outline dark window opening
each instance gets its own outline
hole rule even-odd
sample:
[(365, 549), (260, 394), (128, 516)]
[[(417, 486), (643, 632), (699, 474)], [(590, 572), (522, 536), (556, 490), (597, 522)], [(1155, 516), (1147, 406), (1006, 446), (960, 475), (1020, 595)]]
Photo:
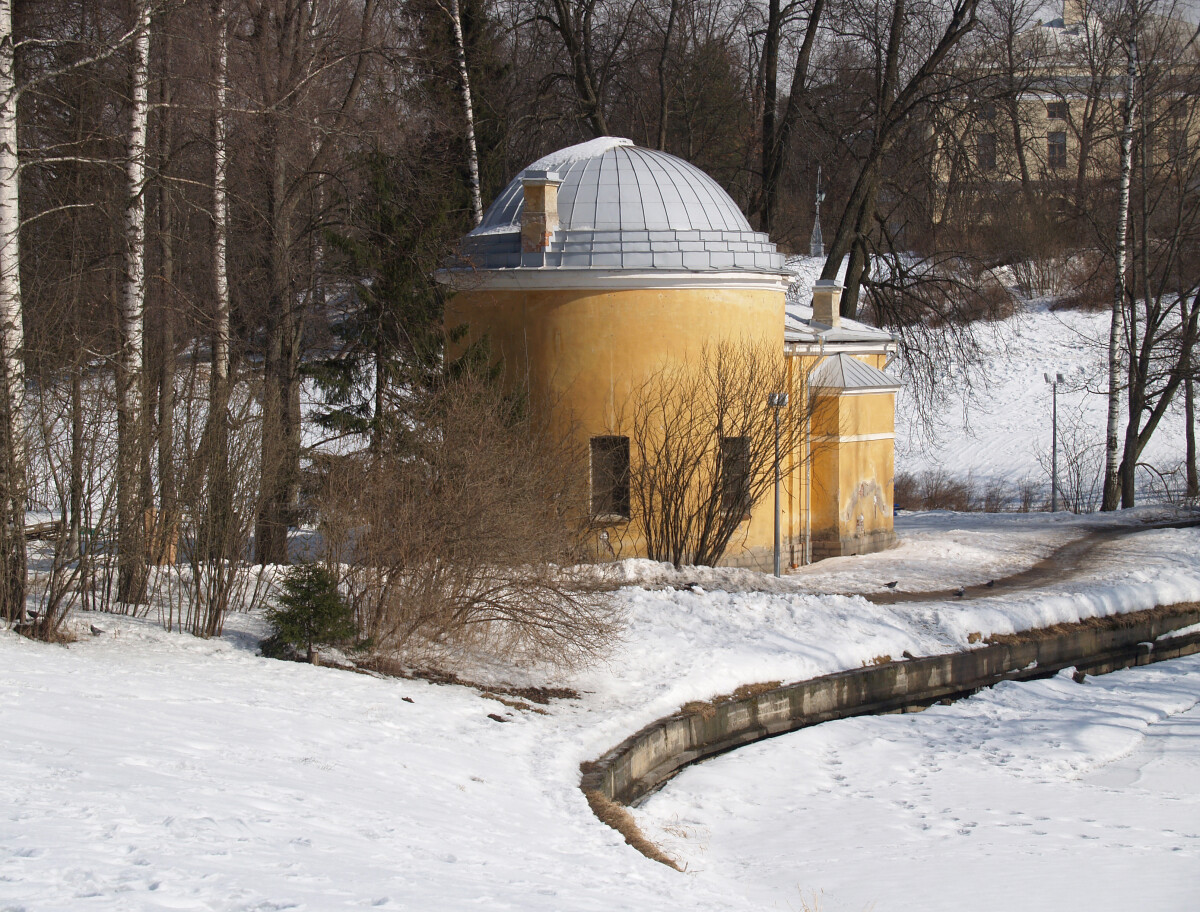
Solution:
[(981, 171), (990, 171), (996, 168), (996, 135), (992, 133), (982, 133), (977, 136), (977, 165)]
[(1171, 131), (1169, 140), (1170, 146), (1168, 153), (1172, 160), (1179, 162), (1187, 162), (1189, 151), (1188, 136), (1187, 131), (1183, 129), (1175, 129)]
[(722, 437), (721, 444), (720, 485), (723, 511), (742, 518), (748, 518), (750, 511), (750, 472), (751, 466), (750, 437)]
[(591, 508), (594, 515), (601, 516), (618, 516), (628, 518), (630, 514), (630, 449), (629, 438), (624, 436), (601, 436), (591, 438)]
[(985, 121), (990, 121), (995, 119), (996, 113), (996, 108), (995, 104), (990, 102), (982, 105), (980, 109), (980, 118)]
[(1050, 119), (1064, 120), (1068, 119), (1069, 107), (1067, 102), (1063, 101), (1047, 102), (1047, 117)]
[(1048, 165), (1051, 169), (1064, 168), (1067, 164), (1066, 132), (1053, 132), (1048, 135), (1047, 145)]

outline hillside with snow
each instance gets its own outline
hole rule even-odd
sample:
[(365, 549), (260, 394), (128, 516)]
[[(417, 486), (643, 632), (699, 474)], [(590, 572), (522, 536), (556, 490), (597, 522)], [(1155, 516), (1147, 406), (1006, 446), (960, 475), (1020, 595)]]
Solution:
[[(593, 816), (579, 788), (579, 768), (652, 720), (747, 683), (807, 678), (893, 656), (962, 650), (983, 636), (1200, 598), (1200, 531), (1149, 525), (1180, 514), (1151, 505), (1111, 516), (925, 513), (898, 517), (901, 546), (886, 553), (821, 562), (778, 581), (759, 574), (624, 561), (615, 600), (624, 629), (602, 662), (574, 671), (478, 663), (459, 671), (482, 686), (440, 684), (264, 659), (256, 648), (267, 627), (258, 614), (233, 614), (223, 637), (208, 641), (164, 631), (158, 619), (76, 614), (73, 644), (52, 646), (0, 631), (0, 908), (8, 912), (99, 910), (550, 910), (973, 909), (1191, 909), (1200, 883), (1200, 802), (1195, 788), (1200, 662), (1192, 659), (1076, 684), (1068, 676), (1008, 688), (919, 715), (849, 720), (763, 743), (688, 770), (635, 812), (646, 831), (686, 867), (683, 874), (646, 859)], [(1048, 397), (1041, 370), (1063, 371), (1067, 406), (1093, 410), (1095, 317), (1034, 311), (998, 327), (986, 396), (947, 405), (940, 440), (899, 427), (900, 468), (1013, 478), (1040, 470), (1035, 456), (1048, 438)], [(1082, 566), (1034, 588), (985, 589), (983, 583), (1022, 571), (1067, 543), (1102, 529), (1123, 531)], [(970, 587), (965, 598), (932, 595), (886, 606), (866, 600), (891, 580), (906, 594)], [(1179, 458), (1181, 430), (1178, 421), (1163, 429), (1155, 459)]]

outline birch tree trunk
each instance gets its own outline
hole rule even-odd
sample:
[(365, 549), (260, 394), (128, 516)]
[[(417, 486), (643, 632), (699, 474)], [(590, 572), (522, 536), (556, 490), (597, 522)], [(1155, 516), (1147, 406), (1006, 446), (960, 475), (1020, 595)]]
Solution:
[(213, 12), (217, 33), (217, 44), (214, 67), (215, 100), (213, 118), (214, 177), (213, 202), (213, 275), (215, 314), (212, 347), (209, 420), (213, 450), (209, 491), (209, 552), (216, 559), (229, 558), (227, 529), (232, 517), (232, 494), (229, 476), (228, 431), (228, 414), (230, 363), (230, 297), (227, 268), (228, 212), (228, 152), (226, 112), (228, 104), (228, 48), (229, 26), (224, 0), (214, 0)]
[(1185, 474), (1186, 480), (1185, 497), (1189, 500), (1194, 500), (1200, 496), (1200, 476), (1197, 471), (1197, 453), (1195, 431), (1194, 381), (1191, 375), (1192, 367), (1189, 363), (1189, 376), (1185, 383)]
[(144, 597), (146, 554), (144, 535), (144, 463), (148, 460), (143, 395), (144, 367), (145, 243), (145, 185), (148, 109), (150, 8), (148, 0), (140, 0), (135, 11), (137, 32), (133, 42), (134, 54), (126, 171), (125, 248), (124, 280), (120, 300), (120, 349), (117, 366), (118, 410), (118, 599), (126, 603), (140, 603)]
[(473, 219), (474, 226), (478, 226), (483, 220), (480, 173), (474, 122), (473, 102), (462, 26), (459, 0), (449, 0), (450, 6), (448, 12), (452, 23), (460, 82), (460, 90), (467, 130), (468, 162)]
[(1119, 470), (1119, 421), (1121, 398), (1121, 355), (1124, 336), (1123, 325), (1126, 267), (1126, 241), (1129, 217), (1136, 74), (1136, 37), (1131, 34), (1127, 51), (1128, 61), (1122, 110), (1122, 128), (1120, 142), (1120, 168), (1119, 195), (1115, 247), (1115, 275), (1108, 347), (1108, 376), (1109, 382), (1106, 433), (1104, 489), (1101, 509), (1108, 512), (1117, 509), (1121, 494)]
[(9, 623), (26, 620), (25, 599), (26, 559), (25, 549), (26, 459), (24, 425), (24, 361), (23, 315), (19, 266), (19, 166), (17, 136), (17, 92), (12, 21), (12, 0), (0, 0), (0, 364), (3, 401), (0, 405), (0, 557), (0, 613)]

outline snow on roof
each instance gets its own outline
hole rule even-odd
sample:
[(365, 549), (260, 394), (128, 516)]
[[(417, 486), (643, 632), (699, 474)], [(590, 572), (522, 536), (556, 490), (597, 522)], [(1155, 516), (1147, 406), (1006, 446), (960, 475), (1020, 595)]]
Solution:
[[(890, 332), (850, 319), (843, 317), (838, 327), (829, 327), (814, 320), (811, 305), (813, 288), (822, 270), (825, 260), (808, 256), (794, 256), (787, 259), (785, 268), (794, 276), (788, 289), (785, 307), (785, 343), (869, 343), (885, 345), (894, 342), (894, 337)], [(838, 281), (844, 281), (846, 263), (844, 259), (838, 274)]]
[(528, 166), (524, 171), (539, 171), (560, 172), (572, 164), (597, 157), (614, 148), (633, 145), (632, 140), (620, 137), (602, 136), (549, 153)]
[(900, 390), (900, 385), (884, 372), (858, 359), (843, 353), (826, 357), (809, 375), (809, 381), (812, 387), (860, 392), (894, 392)]

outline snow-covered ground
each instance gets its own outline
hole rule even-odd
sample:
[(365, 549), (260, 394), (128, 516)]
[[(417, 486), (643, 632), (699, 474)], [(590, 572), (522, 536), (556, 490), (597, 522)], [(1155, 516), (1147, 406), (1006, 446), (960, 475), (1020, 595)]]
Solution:
[[(965, 647), (972, 632), (998, 632), (1200, 596), (1200, 533), (1193, 528), (1141, 531), (1112, 545), (1092, 580), (999, 597), (875, 606), (857, 596), (823, 596), (801, 591), (737, 591), (738, 573), (688, 590), (669, 585), (665, 569), (634, 562), (624, 569), (653, 586), (628, 586), (615, 594), (627, 616), (626, 631), (605, 664), (550, 680), (576, 689), (580, 696), (526, 709), (506, 705), (471, 688), (389, 679), (267, 660), (255, 655), (256, 618), (235, 614), (223, 639), (210, 642), (165, 632), (153, 622), (106, 616), (79, 617), (79, 641), (68, 647), (40, 644), (0, 632), (0, 732), (0, 910), (326, 909), (800, 909), (801, 889), (840, 889), (856, 862), (864, 879), (873, 869), (869, 851), (854, 862), (846, 853), (865, 828), (895, 833), (896, 802), (924, 809), (931, 830), (904, 829), (910, 857), (936, 852), (940, 840), (1009, 800), (999, 785), (958, 809), (951, 796), (990, 780), (940, 780), (926, 760), (981, 738), (992, 757), (1011, 752), (1032, 778), (1039, 768), (1034, 734), (1007, 747), (1003, 731), (935, 735), (923, 754), (915, 742), (882, 760), (869, 736), (861, 763), (913, 771), (878, 786), (879, 801), (846, 801), (844, 815), (814, 803), (824, 828), (820, 838), (780, 853), (769, 830), (753, 839), (738, 829), (745, 856), (791, 869), (790, 877), (740, 879), (747, 868), (714, 835), (742, 805), (757, 814), (740, 772), (709, 805), (727, 809), (708, 823), (711, 865), (690, 836), (678, 853), (690, 864), (684, 875), (647, 860), (592, 816), (578, 788), (579, 767), (656, 717), (752, 681), (800, 679), (908, 651), (924, 654)], [(1058, 540), (1064, 520), (1056, 517), (985, 518), (942, 514), (906, 519), (927, 543), (937, 567), (954, 560), (978, 578), (998, 575), (1023, 548), (1029, 560)], [(1115, 755), (1105, 744), (1111, 719), (1081, 711), (1071, 718), (1075, 739), (1099, 739), (1067, 769), (1095, 768)], [(1143, 892), (1152, 908), (1170, 908), (1186, 878), (1170, 859), (1158, 859)], [(1012, 805), (1059, 845), (1078, 827), (1069, 810), (1037, 814), (1021, 793)], [(1012, 834), (980, 844), (979, 865), (1041, 861), (1035, 846), (1023, 857)], [(761, 775), (762, 789), (796, 788), (790, 806), (805, 807), (814, 785), (783, 762), (780, 776)], [(1164, 797), (1162, 814), (1148, 804), (1141, 827), (1192, 834), (1175, 813), (1184, 805)], [(939, 875), (946, 885), (925, 908), (962, 909), (959, 901), (936, 902), (968, 884), (966, 869)], [(847, 579), (886, 578), (891, 553), (862, 558)], [(1129, 842), (1151, 856), (1191, 842), (1160, 835), (1148, 843), (1134, 832)], [(891, 889), (868, 894), (882, 910), (909, 900)], [(1100, 807), (1088, 816), (1115, 830), (1125, 819)], [(1183, 700), (1170, 688), (1147, 702), (1171, 708)], [(1131, 722), (1121, 743), (1131, 746), (1149, 731)], [(1200, 668), (1192, 670), (1170, 687), (1200, 686)], [(947, 799), (926, 803), (921, 789), (946, 789)], [(816, 769), (830, 754), (822, 748), (805, 762)], [(856, 754), (851, 735), (840, 750), (844, 761)], [(1144, 719), (1134, 701), (1121, 712)], [(642, 814), (657, 815), (655, 797)], [(990, 548), (971, 546), (983, 534)]]
[(831, 723), (756, 744), (684, 771), (635, 814), (645, 833), (681, 861), (696, 880), (723, 881), (756, 908), (800, 909), (804, 900), (826, 912), (913, 910), (1194, 910), (1200, 876), (1200, 656), (1074, 683), (1069, 673), (1029, 684), (1004, 684), (966, 701), (913, 715), (860, 718)]
[[(969, 477), (982, 486), (992, 480), (1012, 487), (1028, 479), (1048, 490), (1052, 429), (1052, 390), (1043, 377), (1062, 373), (1065, 382), (1058, 384), (1059, 454), (1060, 478), (1065, 480), (1072, 461), (1082, 465), (1089, 483), (1102, 465), (1107, 385), (1105, 351), (1110, 322), (1107, 314), (1049, 310), (1046, 301), (1035, 301), (1012, 318), (978, 330), (985, 358), (977, 373), (949, 362), (943, 380), (946, 399), (936, 421), (938, 433), (931, 437), (915, 418), (913, 401), (902, 391), (897, 401), (896, 456), (898, 471), (918, 472), (934, 467), (962, 480)], [(1169, 410), (1140, 460), (1167, 474), (1178, 471), (1184, 457), (1182, 400)], [(1138, 484), (1147, 494), (1159, 479), (1156, 473), (1142, 472)]]
[[(1022, 572), (1066, 543), (1113, 524), (1137, 528), (1166, 515), (1150, 506), (1114, 516), (919, 513), (898, 518), (902, 546), (882, 554), (826, 561), (780, 580), (744, 571), (676, 570), (646, 561), (623, 562), (624, 587), (614, 594), (626, 622), (605, 662), (573, 673), (480, 666), (467, 673), (479, 680), (572, 687), (579, 695), (538, 706), (510, 696), (507, 703), (472, 688), (376, 677), (263, 659), (255, 653), (262, 620), (236, 613), (218, 641), (165, 632), (153, 620), (77, 615), (71, 646), (43, 645), (0, 631), (0, 911), (357, 909), (688, 910), (835, 909), (1182, 909), (1195, 908), (1200, 815), (1195, 796), (1200, 659), (1075, 684), (1068, 678), (1011, 687), (917, 716), (846, 721), (759, 745), (687, 771), (636, 813), (651, 833), (689, 866), (684, 875), (645, 859), (593, 816), (578, 788), (579, 768), (655, 718), (747, 683), (805, 678), (908, 652), (919, 655), (966, 648), (975, 637), (1200, 598), (1200, 529), (1143, 529), (1101, 547), (1079, 578), (1052, 579), (1037, 588), (969, 589), (965, 598), (874, 605), (855, 593), (944, 591)], [(962, 403), (947, 406), (944, 439), (932, 444), (900, 424), (898, 466), (911, 472), (938, 465), (959, 476), (1018, 478), (1041, 471), (1035, 455), (1048, 441), (1049, 400), (1040, 373), (1055, 369), (1069, 378), (1059, 409), (1083, 402), (1094, 350), (1075, 343), (1102, 320), (1036, 310), (1001, 326), (987, 395), (971, 401), (971, 436), (960, 431)], [(1179, 421), (1167, 422), (1151, 457), (1169, 464), (1182, 451)], [(1099, 397), (1090, 397), (1089, 423), (1099, 428)]]

